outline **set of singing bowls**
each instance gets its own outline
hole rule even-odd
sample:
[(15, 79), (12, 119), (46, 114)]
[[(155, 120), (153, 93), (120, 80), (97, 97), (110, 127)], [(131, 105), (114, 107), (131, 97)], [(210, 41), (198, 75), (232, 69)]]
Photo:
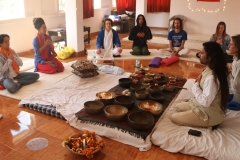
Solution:
[(108, 105), (108, 106), (104, 108), (104, 111), (105, 115), (109, 120), (114, 121), (119, 121), (123, 120), (126, 115), (127, 115), (128, 111), (129, 110), (125, 107), (121, 105)]
[(155, 101), (149, 100), (144, 100), (146, 101), (142, 101), (138, 103), (138, 107), (140, 110), (149, 112), (153, 114), (154, 115), (158, 115), (162, 112), (163, 108), (162, 104), (159, 103)]
[(150, 93), (159, 93), (163, 92), (164, 89), (163, 86), (159, 85), (157, 86), (150, 86), (149, 89)]
[(145, 86), (139, 83), (134, 84), (134, 83), (130, 85), (130, 89), (134, 92), (137, 90), (144, 89), (145, 87)]
[(131, 78), (120, 78), (119, 81), (119, 85), (124, 88), (129, 88), (130, 86), (133, 82)]
[(139, 89), (141, 90), (136, 90), (135, 93), (135, 97), (140, 100), (144, 100), (148, 98), (149, 93), (150, 92), (145, 89)]
[(154, 118), (152, 114), (145, 112), (140, 111), (136, 111), (131, 113), (128, 115), (128, 121), (132, 128), (136, 129), (137, 130), (147, 130), (153, 127), (154, 123)]
[(150, 93), (149, 98), (154, 101), (159, 102), (163, 102), (165, 99), (165, 95), (162, 93)]
[(116, 96), (117, 95), (113, 92), (107, 91), (103, 91), (105, 92), (99, 92), (96, 94), (96, 98), (104, 104), (107, 105), (112, 104), (114, 99)]
[(135, 99), (133, 97), (129, 96), (116, 96), (114, 99), (114, 104), (125, 106), (126, 108), (131, 109), (135, 104)]
[(88, 101), (84, 103), (84, 108), (86, 112), (86, 113), (91, 114), (95, 115), (93, 114), (98, 114), (102, 112), (104, 105), (102, 102), (98, 101)]

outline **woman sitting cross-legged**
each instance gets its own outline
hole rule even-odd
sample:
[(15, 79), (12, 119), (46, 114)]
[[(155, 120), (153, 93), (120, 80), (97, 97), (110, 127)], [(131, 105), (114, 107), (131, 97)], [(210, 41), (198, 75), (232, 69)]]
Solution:
[(33, 39), (34, 55), (35, 70), (36, 72), (38, 71), (43, 73), (52, 74), (58, 72), (63, 72), (64, 68), (63, 64), (56, 58), (55, 58), (57, 55), (55, 51), (54, 52), (54, 47), (52, 41), (48, 35), (46, 34), (47, 30), (46, 24), (42, 18), (34, 18), (33, 21), (35, 29), (39, 30), (38, 31), (37, 36)]
[(148, 27), (144, 16), (140, 14), (137, 18), (136, 20), (137, 24), (136, 26), (132, 28), (128, 39), (131, 40), (133, 40), (133, 45), (132, 47), (133, 51), (131, 52), (129, 52), (133, 55), (150, 55), (150, 52), (148, 51), (147, 40), (153, 39), (152, 38), (152, 34), (150, 28)]
[(10, 39), (9, 35), (5, 34), (1, 34), (0, 37), (0, 85), (5, 88), (11, 93), (13, 93), (19, 90), (23, 85), (27, 85), (32, 83), (39, 79), (39, 75), (38, 73), (30, 72), (21, 72), (20, 74), (19, 66), (22, 66), (23, 64), (22, 60), (19, 57), (16, 52), (9, 47), (10, 45)]
[(107, 18), (106, 18), (104, 22), (104, 26), (105, 28), (100, 31), (97, 38), (96, 44), (97, 48), (97, 50), (96, 52), (98, 57), (105, 58), (120, 57), (121, 51), (122, 53), (121, 43), (117, 32), (113, 29), (112, 28), (113, 22), (111, 19)]

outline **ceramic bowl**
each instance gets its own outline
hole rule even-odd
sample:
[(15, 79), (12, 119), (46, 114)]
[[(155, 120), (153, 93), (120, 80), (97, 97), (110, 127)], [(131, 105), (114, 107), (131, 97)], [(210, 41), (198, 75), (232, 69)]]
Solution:
[(146, 87), (143, 85), (138, 83), (136, 84), (132, 84), (130, 85), (130, 89), (134, 92), (137, 90), (144, 89)]
[(131, 78), (120, 78), (119, 81), (119, 85), (124, 88), (129, 88), (130, 86), (133, 82)]
[(110, 105), (104, 108), (105, 117), (106, 116), (109, 120), (114, 121), (119, 121), (123, 120), (127, 113), (128, 113), (128, 109), (125, 107), (121, 105)]
[(106, 91), (102, 92), (98, 92), (96, 95), (96, 98), (104, 104), (107, 105), (112, 104), (114, 99), (116, 95), (114, 92)]
[(144, 100), (147, 99), (147, 98), (149, 94), (149, 92), (145, 89), (142, 89), (135, 91), (135, 97), (140, 100)]
[(151, 93), (149, 96), (150, 99), (157, 102), (163, 102), (165, 98), (165, 95), (162, 93)]
[(103, 110), (104, 104), (102, 102), (98, 101), (88, 101), (84, 103), (84, 108), (86, 112), (86, 113), (91, 114), (98, 114)]
[(142, 101), (138, 103), (138, 108), (143, 111), (147, 111), (155, 115), (159, 115), (162, 111), (163, 110), (163, 106), (159, 103), (155, 101), (149, 100), (144, 100), (146, 101)]
[(153, 115), (152, 115), (149, 113), (140, 111), (136, 111), (131, 113), (128, 115), (128, 121), (132, 128), (136, 129), (137, 130), (146, 130), (152, 128), (154, 124), (154, 119)]
[(129, 109), (131, 109), (135, 104), (135, 99), (133, 97), (129, 96), (116, 96), (114, 99), (114, 103), (118, 105), (121, 105), (127, 107)]

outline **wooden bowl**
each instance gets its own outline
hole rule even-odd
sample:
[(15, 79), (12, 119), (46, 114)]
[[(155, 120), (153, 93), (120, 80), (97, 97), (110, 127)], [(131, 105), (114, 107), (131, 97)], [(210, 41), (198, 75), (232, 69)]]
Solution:
[(110, 120), (115, 121), (119, 121), (123, 120), (123, 119), (126, 115), (128, 113), (128, 109), (125, 107), (121, 105), (110, 105), (104, 108), (104, 110), (105, 116)]
[(88, 101), (84, 103), (84, 108), (86, 112), (86, 113), (91, 114), (97, 114), (101, 113), (102, 109), (103, 111), (104, 104), (102, 102), (98, 101)]
[(151, 100), (144, 100), (146, 101), (142, 101), (138, 103), (138, 107), (140, 110), (149, 112), (155, 115), (158, 115), (162, 112), (163, 108), (162, 104), (159, 103)]
[(136, 111), (131, 113), (128, 115), (128, 121), (132, 128), (136, 129), (137, 130), (146, 130), (152, 128), (154, 124), (154, 119), (153, 115), (152, 115), (149, 113), (140, 111)]
[(127, 107), (129, 109), (131, 109), (135, 104), (135, 99), (133, 97), (129, 96), (116, 96), (114, 99), (114, 103), (118, 105), (121, 105)]
[[(85, 156), (85, 154), (83, 153), (78, 153), (71, 149), (73, 148), (69, 145), (71, 144), (66, 144), (65, 146), (68, 150), (74, 154), (81, 155), (81, 156)], [(83, 132), (82, 132), (75, 134), (69, 137), (72, 138), (78, 138), (82, 136), (83, 134)], [(97, 142), (103, 139), (99, 136), (95, 134), (95, 138), (96, 142)], [(99, 147), (99, 148), (94, 150), (93, 153), (95, 153), (101, 150), (101, 147)]]
[(119, 81), (119, 85), (124, 88), (129, 88), (130, 86), (133, 82), (131, 78), (120, 78)]
[(103, 92), (99, 92), (96, 94), (96, 98), (104, 104), (107, 105), (112, 104), (114, 99), (116, 95), (114, 92), (105, 91)]

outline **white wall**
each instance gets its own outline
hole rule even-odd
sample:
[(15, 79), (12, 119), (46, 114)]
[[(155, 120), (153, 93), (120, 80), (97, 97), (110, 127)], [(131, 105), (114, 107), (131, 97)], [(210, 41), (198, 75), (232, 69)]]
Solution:
[[(224, 4), (224, 0), (220, 0), (220, 3), (208, 2), (197, 2), (197, 0), (189, 0), (189, 2), (186, 0), (171, 0), (170, 17), (175, 16), (173, 15), (180, 14), (186, 16), (187, 19), (185, 23), (184, 28), (188, 33), (208, 34), (212, 34), (215, 32), (216, 28), (218, 22), (223, 21), (227, 24), (226, 25), (227, 32), (231, 37), (231, 35), (240, 34), (240, 17), (239, 19), (240, 11), (240, 0), (226, 0), (225, 11), (221, 10), (223, 8)], [(197, 8), (203, 8), (209, 10), (215, 10), (219, 8), (220, 10), (220, 11), (216, 13), (202, 12), (196, 11)], [(194, 11), (192, 11), (188, 8), (188, 4), (190, 1), (190, 5)]]

